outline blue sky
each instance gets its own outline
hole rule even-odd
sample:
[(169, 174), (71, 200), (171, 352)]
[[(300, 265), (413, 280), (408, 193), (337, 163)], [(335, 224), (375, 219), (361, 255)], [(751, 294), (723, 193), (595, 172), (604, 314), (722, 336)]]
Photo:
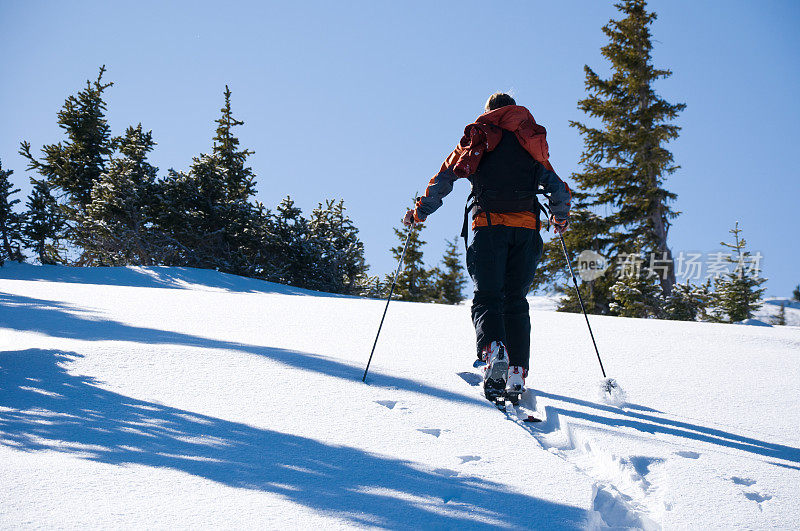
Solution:
[[(607, 41), (600, 27), (618, 13), (612, 3), (594, 0), (481, 2), (365, 1), (329, 2), (57, 2), (0, 0), (0, 44), (4, 74), (0, 89), (0, 159), (26, 193), (29, 189), (25, 164), (17, 152), (20, 140), (29, 140), (35, 149), (62, 138), (54, 120), (65, 98), (80, 89), (104, 63), (115, 86), (108, 91), (109, 120), (116, 135), (136, 122), (153, 131), (158, 144), (151, 161), (162, 169), (187, 169), (192, 157), (209, 150), (225, 84), (232, 88), (234, 113), (247, 123), (238, 129), (242, 145), (256, 151), (250, 162), (258, 176), (258, 199), (271, 207), (290, 194), (306, 212), (325, 198), (343, 198), (360, 231), (374, 273), (388, 273), (395, 267), (388, 249), (396, 244), (393, 231), (415, 191), (421, 191), (493, 91), (511, 91), (548, 130), (552, 164), (567, 183), (578, 165), (583, 142), (568, 121), (584, 119), (575, 104), (584, 94), (584, 63), (603, 73), (607, 67), (598, 49)], [(752, 251), (761, 251), (769, 295), (787, 295), (800, 280), (796, 211), (800, 185), (796, 161), (800, 136), (800, 60), (800, 3), (791, 0), (770, 2), (663, 0), (648, 4), (660, 16), (653, 27), (655, 65), (673, 70), (674, 76), (655, 87), (664, 98), (689, 105), (676, 122), (684, 131), (671, 147), (680, 169), (666, 183), (679, 196), (675, 207), (682, 212), (669, 232), (673, 251), (713, 253), (738, 219)], [(425, 227), (426, 259), (431, 265), (440, 259), (446, 239), (458, 234), (469, 183), (461, 182)]]

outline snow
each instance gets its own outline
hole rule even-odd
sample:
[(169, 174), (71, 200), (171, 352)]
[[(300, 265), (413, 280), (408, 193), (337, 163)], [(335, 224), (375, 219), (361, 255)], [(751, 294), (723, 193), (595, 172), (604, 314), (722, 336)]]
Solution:
[[(72, 268), (8, 264), (0, 269), (0, 480), (0, 527), (276, 528), (621, 528), (664, 529), (800, 528), (796, 491), (800, 481), (800, 389), (800, 328), (789, 326), (756, 327), (590, 316), (606, 370), (628, 393), (622, 407), (598, 399), (599, 367), (581, 314), (556, 314), (545, 298), (532, 302), (532, 371), (519, 410), (499, 411), (481, 397), (472, 363), (474, 348), (468, 305), (391, 303), (366, 384), (360, 381), (385, 302), (323, 294), (214, 272), (180, 268)], [(541, 423), (522, 422), (529, 413), (543, 419)]]

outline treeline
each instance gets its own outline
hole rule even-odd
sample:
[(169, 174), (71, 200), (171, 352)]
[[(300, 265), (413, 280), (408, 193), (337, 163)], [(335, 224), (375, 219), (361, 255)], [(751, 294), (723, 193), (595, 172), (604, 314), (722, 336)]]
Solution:
[[(234, 129), (244, 123), (231, 113), (231, 91), (226, 87), (211, 150), (194, 158), (187, 172), (171, 170), (162, 178), (147, 158), (156, 145), (152, 132), (144, 129), (141, 123), (127, 128), (122, 136), (114, 136), (106, 119), (107, 106), (103, 95), (114, 83), (104, 82), (105, 67), (101, 67), (98, 77), (78, 93), (67, 98), (56, 119), (66, 139), (42, 147), (40, 156), (33, 153), (30, 143), (23, 140), (20, 151), (38, 177), (31, 179), (32, 190), (22, 211), (16, 206), (21, 202), (10, 180), (13, 170), (0, 170), (0, 265), (6, 259), (23, 261), (27, 249), (41, 264), (65, 264), (83, 266), (165, 265), (204, 268), (333, 293), (383, 297), (387, 283), (369, 275), (359, 231), (347, 214), (343, 201), (325, 200), (306, 217), (288, 196), (272, 210), (255, 200), (256, 177), (246, 161), (254, 152), (241, 147)], [(456, 303), (458, 297), (436, 296), (425, 299)], [(400, 297), (411, 299), (409, 294), (401, 290)]]

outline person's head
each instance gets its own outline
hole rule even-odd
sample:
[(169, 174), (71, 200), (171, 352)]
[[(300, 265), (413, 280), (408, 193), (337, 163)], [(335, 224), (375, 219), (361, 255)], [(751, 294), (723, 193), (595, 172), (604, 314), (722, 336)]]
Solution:
[(502, 107), (512, 105), (516, 105), (515, 99), (508, 94), (499, 92), (491, 95), (485, 104), (485, 108), (486, 112), (495, 110)]

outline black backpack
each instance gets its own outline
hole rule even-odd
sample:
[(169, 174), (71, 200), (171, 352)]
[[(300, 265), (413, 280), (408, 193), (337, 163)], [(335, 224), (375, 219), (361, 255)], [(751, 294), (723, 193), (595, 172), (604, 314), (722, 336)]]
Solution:
[(487, 225), (491, 227), (491, 213), (505, 213), (529, 211), (537, 214), (542, 209), (537, 197), (539, 190), (537, 162), (521, 145), (512, 131), (502, 130), (502, 138), (494, 149), (484, 154), (476, 171), (469, 178), (473, 189), (467, 199), (461, 235), (467, 244), (470, 212), (473, 219), (480, 213), (486, 213)]

